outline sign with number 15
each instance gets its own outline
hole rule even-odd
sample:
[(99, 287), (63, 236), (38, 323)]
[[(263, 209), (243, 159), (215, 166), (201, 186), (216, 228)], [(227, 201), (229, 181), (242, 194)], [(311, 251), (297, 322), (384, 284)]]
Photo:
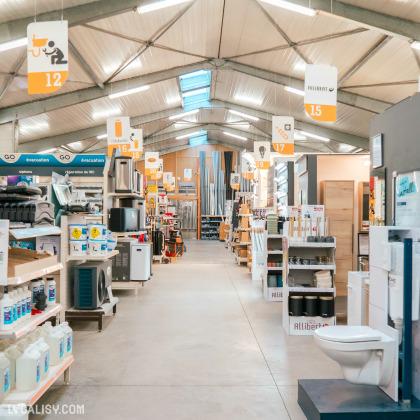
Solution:
[(68, 74), (68, 21), (52, 21), (50, 22), (36, 22), (32, 23), (27, 26), (27, 35), (28, 43), (27, 50), (28, 72), (28, 94), (41, 94), (54, 92), (60, 89), (66, 81)]

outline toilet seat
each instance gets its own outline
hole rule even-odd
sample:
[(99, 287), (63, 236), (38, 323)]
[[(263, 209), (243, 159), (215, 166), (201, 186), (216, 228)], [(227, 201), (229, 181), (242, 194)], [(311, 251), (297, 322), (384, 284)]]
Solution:
[(367, 326), (328, 326), (319, 329), (315, 331), (316, 336), (321, 339), (327, 341), (337, 342), (344, 343), (357, 343), (364, 342), (379, 341), (383, 338), (383, 334), (378, 331), (371, 328)]

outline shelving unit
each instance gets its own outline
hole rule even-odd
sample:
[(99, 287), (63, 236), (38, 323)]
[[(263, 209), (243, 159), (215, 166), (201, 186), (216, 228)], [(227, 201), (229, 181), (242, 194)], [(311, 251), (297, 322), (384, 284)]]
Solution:
[(59, 263), (45, 268), (19, 276), (13, 277), (9, 277), (7, 280), (7, 285), (12, 285), (14, 286), (22, 284), (30, 281), (35, 279), (39, 277), (42, 277), (46, 275), (51, 274), (63, 268), (63, 264)]
[(10, 229), (9, 232), (14, 239), (19, 240), (38, 237), (50, 235), (57, 235), (61, 234), (61, 229), (56, 226), (45, 226), (45, 227), (13, 229)]
[(5, 399), (2, 404), (18, 404), (22, 403), (27, 406), (31, 406), (35, 404), (55, 382), (64, 372), (64, 381), (67, 385), (70, 381), (70, 373), (69, 369), (70, 365), (74, 362), (74, 358), (72, 355), (67, 358), (60, 364), (56, 366), (51, 366), (48, 372), (48, 376), (45, 380), (40, 383), (38, 387), (34, 390), (26, 392), (20, 392), (16, 390), (12, 391)]
[(96, 256), (89, 255), (79, 256), (71, 256), (71, 255), (67, 257), (67, 261), (104, 261), (115, 256), (119, 254), (119, 250), (114, 250), (106, 255), (100, 256), (102, 255)]
[[(295, 241), (286, 235), (283, 239), (283, 255), (284, 259), (283, 270), (284, 296), (283, 311), (283, 329), (290, 335), (312, 335), (317, 328), (327, 325), (335, 325), (336, 321), (335, 310), (335, 298), (336, 294), (335, 281), (335, 243), (324, 243)], [(333, 300), (334, 316), (325, 318), (320, 316), (290, 316), (289, 311), (289, 298), (291, 295), (304, 296), (333, 296)], [(330, 270), (332, 279), (332, 288), (321, 288), (315, 287), (313, 278), (315, 271)], [(316, 256), (326, 256), (332, 259), (332, 264), (307, 265), (295, 264), (289, 264), (289, 257), (299, 257), (303, 259), (315, 259)], [(289, 222), (284, 224), (284, 232), (289, 232)], [(296, 286), (291, 286), (291, 276), (294, 280), (293, 284), (299, 284)]]
[[(283, 265), (283, 260), (282, 241), (283, 235), (277, 234), (269, 234), (265, 229), (264, 234), (264, 260), (265, 264), (264, 268), (263, 285), (264, 298), (269, 301), (283, 301), (283, 287), (268, 287), (268, 274), (272, 275), (283, 276), (282, 267), (269, 267), (268, 263), (274, 262), (276, 263), (281, 262)], [(270, 251), (269, 252), (269, 248), (274, 250)]]
[(201, 215), (201, 234), (200, 239), (205, 240), (219, 240), (219, 233), (220, 225), (224, 218), (224, 216)]

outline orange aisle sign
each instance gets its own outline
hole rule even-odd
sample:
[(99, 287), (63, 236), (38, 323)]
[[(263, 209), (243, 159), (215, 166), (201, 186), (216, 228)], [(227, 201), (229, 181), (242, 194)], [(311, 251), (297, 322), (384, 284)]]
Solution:
[(130, 129), (130, 138), (129, 136), (130, 143), (130, 147), (129, 151), (126, 155), (131, 157), (135, 160), (139, 160), (141, 157), (143, 153), (143, 129)]
[(331, 122), (336, 122), (337, 96), (337, 68), (332, 66), (306, 65), (305, 80), (305, 90), (304, 103), (307, 114), (316, 121)]
[(131, 147), (129, 137), (130, 139), (130, 117), (124, 116), (120, 117), (113, 117), (107, 118), (107, 131), (108, 153), (109, 156), (112, 155), (112, 150), (116, 148), (120, 151), (122, 155), (127, 156), (131, 156), (129, 153)]
[(192, 179), (192, 169), (184, 169), (184, 181), (187, 182), (191, 181)]
[(158, 180), (162, 179), (163, 175), (163, 159), (158, 159), (158, 168), (156, 173), (155, 174), (151, 174), (151, 179), (154, 180)]
[(38, 22), (30, 23), (27, 27), (27, 33), (28, 45), (27, 50), (28, 72), (28, 94), (43, 94), (55, 92), (61, 88), (67, 79), (68, 73), (68, 21), (52, 21), (50, 22)]
[(164, 172), (163, 175), (163, 188), (166, 189), (170, 189), (172, 185), (172, 172)]
[(286, 116), (273, 116), (272, 121), (272, 139), (274, 150), (280, 154), (285, 155), (294, 155), (294, 118)]
[(148, 176), (156, 175), (158, 171), (159, 167), (159, 153), (157, 152), (146, 152), (145, 155), (145, 175)]
[(237, 190), (241, 189), (240, 188), (240, 174), (235, 173), (231, 173), (230, 185), (232, 189)]
[(171, 191), (169, 192), (175, 191), (176, 182), (176, 178), (173, 176), (172, 175), (172, 180), (171, 185), (169, 189), (166, 191)]
[(254, 179), (254, 175), (255, 165), (249, 160), (245, 157), (247, 151), (243, 151), (241, 155), (241, 167), (242, 177), (246, 180), (252, 180)]
[(270, 166), (270, 153), (271, 143), (267, 141), (267, 142), (263, 141), (265, 142), (254, 142), (254, 156), (256, 168), (262, 170), (268, 170)]

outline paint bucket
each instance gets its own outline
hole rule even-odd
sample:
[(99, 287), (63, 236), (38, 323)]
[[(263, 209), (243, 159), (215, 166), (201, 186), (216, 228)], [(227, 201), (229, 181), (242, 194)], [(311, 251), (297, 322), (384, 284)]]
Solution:
[(320, 315), (325, 318), (328, 318), (334, 316), (334, 298), (331, 296), (320, 296)]
[(289, 296), (289, 315), (292, 316), (302, 316), (303, 314), (303, 296)]
[(107, 238), (107, 248), (108, 252), (113, 252), (117, 244), (117, 240), (113, 238)]
[(308, 316), (317, 316), (318, 314), (318, 297), (316, 296), (305, 296), (304, 299), (304, 308), (303, 315)]
[(91, 240), (105, 240), (106, 236), (107, 228), (105, 224), (92, 223), (88, 225), (88, 239)]
[(73, 256), (85, 256), (87, 253), (87, 241), (85, 240), (70, 240), (70, 255)]
[(108, 251), (107, 246), (107, 241), (105, 240), (89, 240), (88, 243), (88, 254), (92, 256), (100, 256), (107, 255)]
[(86, 241), (87, 240), (88, 228), (86, 224), (70, 224), (69, 227), (69, 239), (72, 240), (82, 240)]

